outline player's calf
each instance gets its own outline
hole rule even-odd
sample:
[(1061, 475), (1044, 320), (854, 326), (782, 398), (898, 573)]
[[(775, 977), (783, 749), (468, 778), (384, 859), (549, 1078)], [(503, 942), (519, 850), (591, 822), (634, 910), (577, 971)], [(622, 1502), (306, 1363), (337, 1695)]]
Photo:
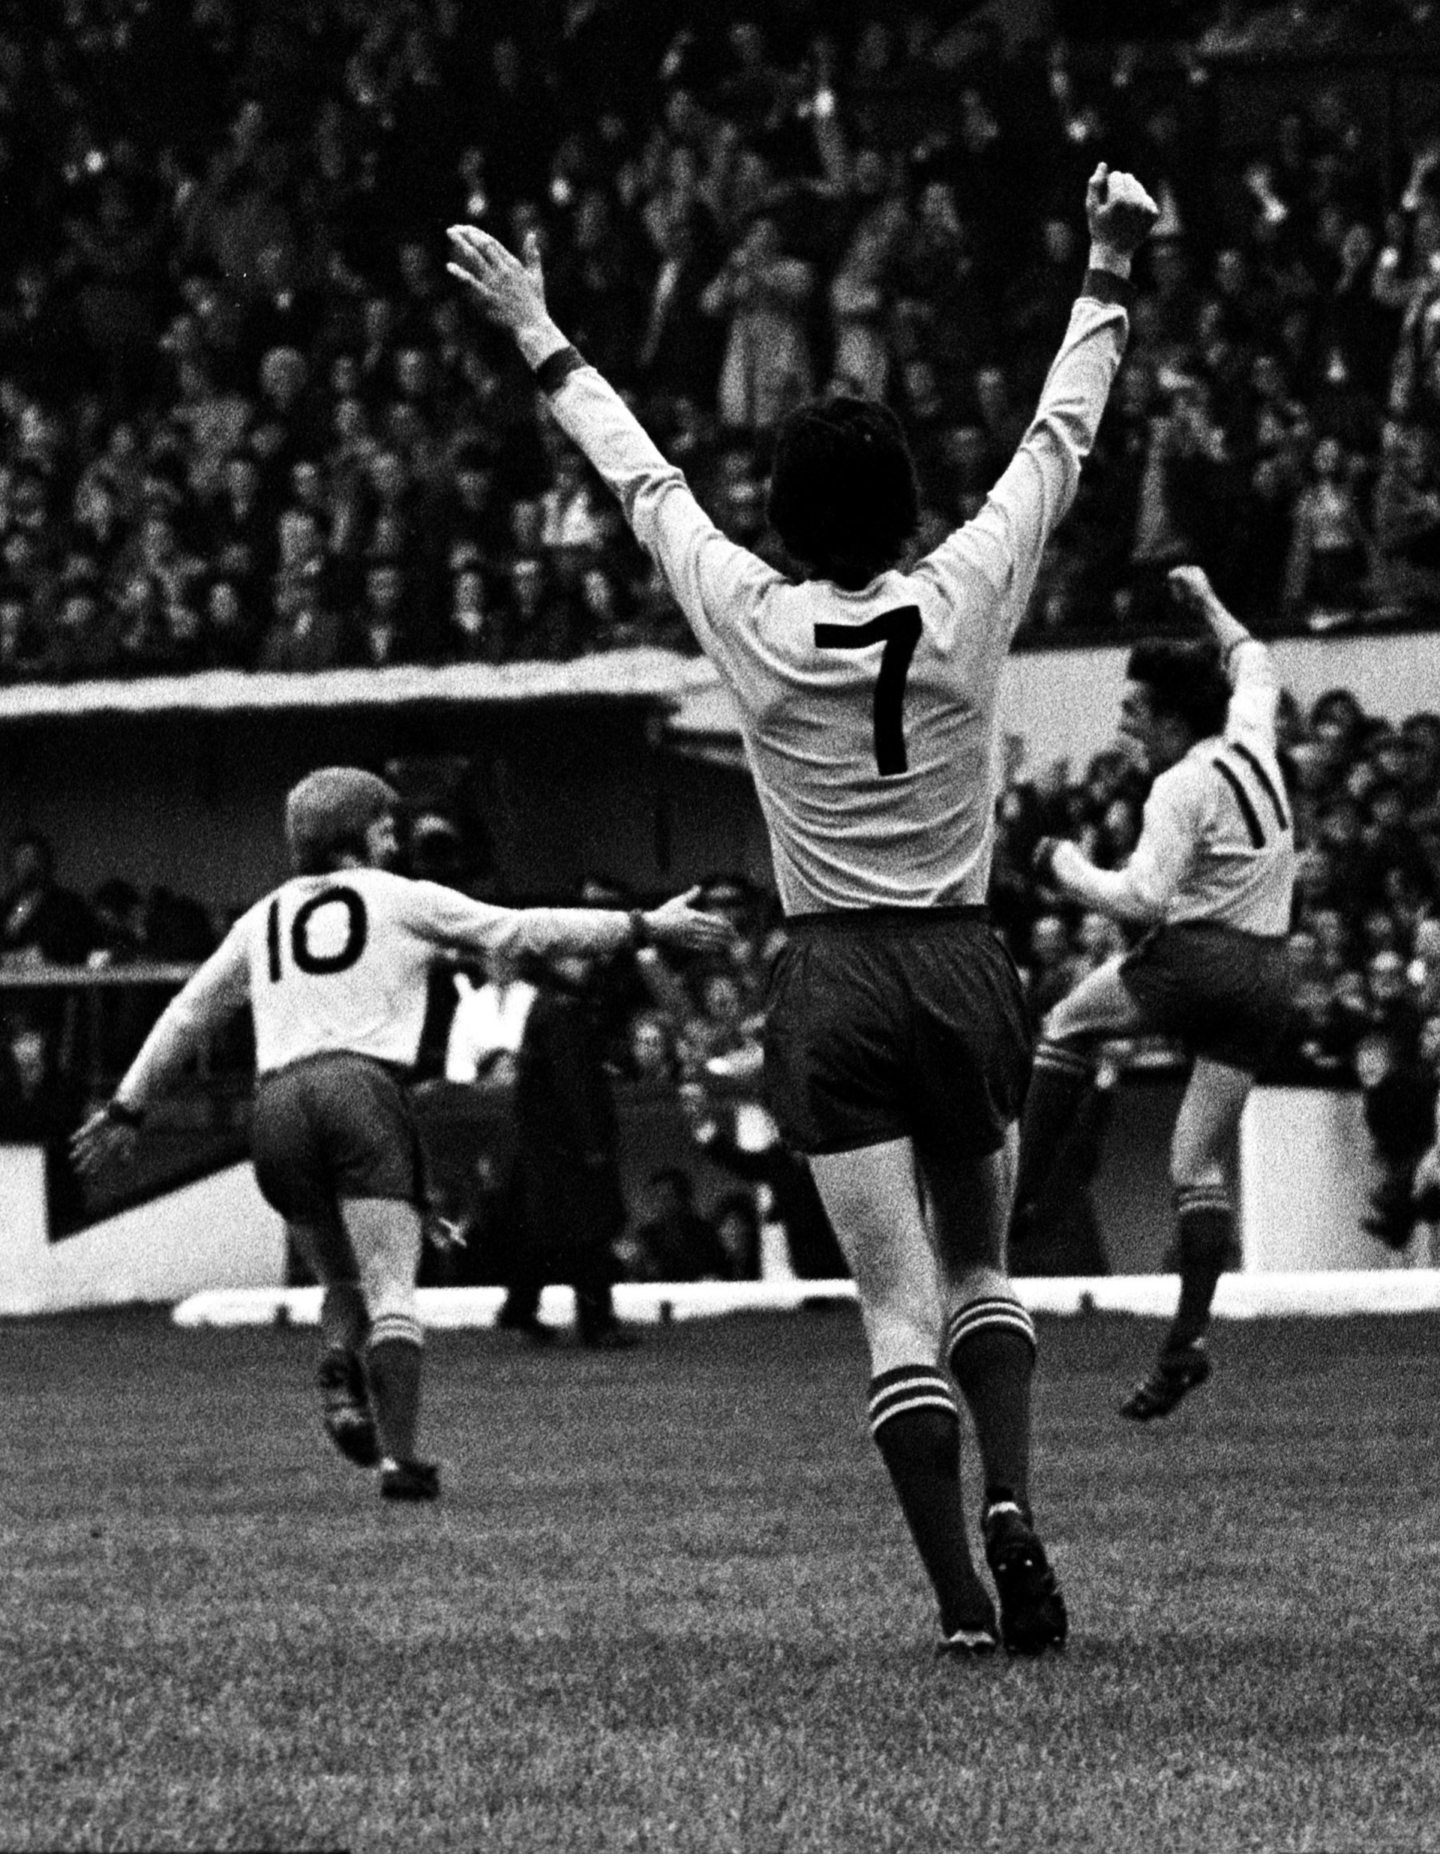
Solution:
[(934, 1366), (903, 1365), (878, 1374), (870, 1384), (869, 1411), (871, 1435), (885, 1463), (914, 1542), (934, 1589), (940, 1613), (941, 1639), (938, 1652), (950, 1655), (992, 1652), (998, 1638), (992, 1601), (973, 1565), (966, 1535), (959, 1472), (959, 1411), (951, 1385)]
[(1027, 1232), (1034, 1206), (1052, 1172), (1058, 1154), (1095, 1079), (1097, 1064), (1093, 1052), (1082, 1042), (1043, 1037), (1037, 1045), (1022, 1119), (1012, 1227), (1018, 1237)]
[(948, 1319), (944, 1350), (952, 1374), (971, 1412), (983, 1466), (987, 1501), (1012, 1498), (1023, 1502), (1027, 1498), (1030, 1425), (1030, 1392), (1037, 1347), (1033, 1319), (1001, 1277), (996, 1292), (982, 1293), (960, 1306)]
[(385, 1458), (402, 1463), (414, 1459), (420, 1402), (423, 1354), (421, 1327), (413, 1312), (413, 1291), (404, 1305), (376, 1310), (366, 1348), (366, 1366), (373, 1393), (376, 1424)]
[(374, 1467), (379, 1459), (378, 1440), (363, 1369), (354, 1352), (332, 1347), (324, 1354), (317, 1372), (323, 1423), (331, 1442), (344, 1457), (356, 1465), (367, 1468)]

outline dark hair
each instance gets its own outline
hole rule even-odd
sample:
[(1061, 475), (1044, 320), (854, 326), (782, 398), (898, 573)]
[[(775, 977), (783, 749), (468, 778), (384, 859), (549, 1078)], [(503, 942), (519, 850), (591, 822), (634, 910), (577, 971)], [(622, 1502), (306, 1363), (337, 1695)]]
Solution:
[(1156, 639), (1138, 643), (1131, 651), (1127, 665), (1127, 677), (1145, 687), (1154, 711), (1181, 720), (1198, 740), (1223, 732), (1231, 693), (1217, 649), (1212, 643)]
[(897, 417), (881, 403), (839, 395), (798, 408), (783, 422), (776, 444), (768, 500), (768, 516), (785, 548), (800, 564), (848, 589), (859, 589), (882, 571), (896, 564), (919, 522), (919, 499), (914, 465)]

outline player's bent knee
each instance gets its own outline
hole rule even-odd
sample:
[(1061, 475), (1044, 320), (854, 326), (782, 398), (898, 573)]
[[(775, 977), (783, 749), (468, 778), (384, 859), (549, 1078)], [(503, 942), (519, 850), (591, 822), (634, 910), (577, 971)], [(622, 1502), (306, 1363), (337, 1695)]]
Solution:
[(862, 1316), (873, 1374), (879, 1374), (919, 1360), (932, 1361), (936, 1355), (939, 1332), (938, 1308), (934, 1319), (928, 1319), (916, 1310), (893, 1305), (866, 1305), (862, 1295)]

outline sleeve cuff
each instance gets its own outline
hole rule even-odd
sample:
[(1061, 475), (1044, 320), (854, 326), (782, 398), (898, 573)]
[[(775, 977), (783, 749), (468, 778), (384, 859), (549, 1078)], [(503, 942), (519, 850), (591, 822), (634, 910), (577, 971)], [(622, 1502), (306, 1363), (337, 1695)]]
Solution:
[(546, 357), (534, 371), (535, 380), (540, 390), (552, 395), (572, 373), (589, 364), (573, 345), (568, 345)]
[(1119, 277), (1115, 272), (1097, 268), (1091, 268), (1086, 271), (1080, 295), (1107, 304), (1114, 304), (1129, 310), (1134, 293), (1131, 280)]

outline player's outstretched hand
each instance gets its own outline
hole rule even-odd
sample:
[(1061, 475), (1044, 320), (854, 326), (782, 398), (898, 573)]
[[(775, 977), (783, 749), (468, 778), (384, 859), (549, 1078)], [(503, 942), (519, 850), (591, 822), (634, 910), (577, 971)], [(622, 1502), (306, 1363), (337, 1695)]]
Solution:
[(70, 1139), (70, 1154), (76, 1173), (84, 1179), (100, 1177), (117, 1166), (130, 1164), (134, 1160), (139, 1138), (138, 1126), (115, 1118), (106, 1106), (91, 1114)]
[(699, 884), (680, 895), (672, 898), (644, 915), (646, 927), (653, 938), (663, 944), (694, 951), (717, 951), (728, 945), (734, 934), (734, 927), (726, 917), (696, 909), (693, 904), (703, 891)]
[(1131, 255), (1146, 238), (1159, 218), (1159, 207), (1138, 180), (1127, 172), (1113, 172), (1102, 161), (1093, 173), (1087, 187), (1086, 210), (1092, 242), (1120, 256)]
[(526, 234), (522, 261), (490, 234), (470, 225), (454, 225), (447, 229), (452, 255), (445, 268), (468, 288), (488, 317), (512, 334), (543, 319), (546, 314), (543, 269), (538, 236), (533, 230)]

